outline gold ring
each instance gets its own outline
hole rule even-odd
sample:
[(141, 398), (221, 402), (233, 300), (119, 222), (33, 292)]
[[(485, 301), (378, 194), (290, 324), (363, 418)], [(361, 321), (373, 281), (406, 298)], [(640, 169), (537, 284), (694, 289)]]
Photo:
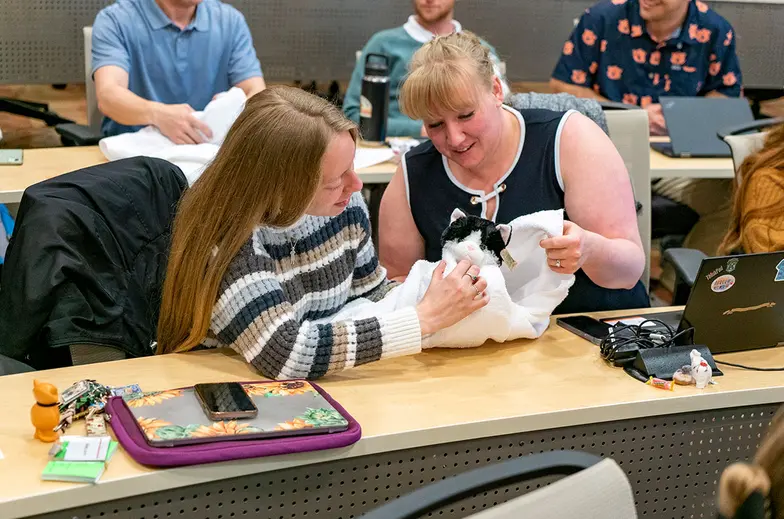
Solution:
[(463, 275), (465, 275), (469, 276), (472, 280), (473, 283), (476, 283), (478, 276), (471, 275), (471, 274), (467, 272)]

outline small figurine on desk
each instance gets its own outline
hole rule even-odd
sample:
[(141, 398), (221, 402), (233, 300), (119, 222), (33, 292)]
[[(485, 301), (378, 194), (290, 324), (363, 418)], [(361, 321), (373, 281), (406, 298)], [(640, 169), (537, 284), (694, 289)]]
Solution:
[(691, 364), (691, 375), (695, 382), (698, 389), (704, 389), (710, 382), (712, 378), (712, 369), (702, 357), (699, 351), (694, 349), (690, 352)]
[(36, 402), (31, 409), (31, 422), (36, 429), (34, 437), (43, 442), (51, 443), (57, 440), (59, 436), (53, 429), (59, 424), (60, 419), (59, 402), (59, 396), (57, 388), (51, 384), (34, 380), (34, 386), (33, 391)]

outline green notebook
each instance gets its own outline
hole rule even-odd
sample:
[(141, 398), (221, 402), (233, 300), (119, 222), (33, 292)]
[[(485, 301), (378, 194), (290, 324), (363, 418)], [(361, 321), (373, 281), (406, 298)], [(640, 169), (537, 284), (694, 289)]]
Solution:
[(73, 482), (96, 483), (102, 475), (105, 469), (106, 464), (111, 458), (118, 446), (117, 441), (111, 441), (106, 456), (106, 461), (64, 461), (67, 444), (69, 442), (63, 442), (63, 447), (46, 466), (41, 476), (43, 480)]
[(105, 462), (80, 462), (50, 461), (46, 466), (42, 474), (42, 480), (75, 482), (96, 483), (104, 472), (105, 468)]

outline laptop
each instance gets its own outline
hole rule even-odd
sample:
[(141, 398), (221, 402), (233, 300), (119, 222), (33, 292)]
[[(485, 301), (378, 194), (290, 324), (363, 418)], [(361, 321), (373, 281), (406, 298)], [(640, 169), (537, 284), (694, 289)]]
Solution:
[(731, 153), (728, 145), (716, 135), (719, 131), (742, 124), (753, 122), (754, 117), (747, 99), (741, 98), (679, 97), (662, 97), (660, 100), (665, 121), (670, 137), (670, 143), (658, 142), (651, 143), (651, 148), (668, 156), (680, 158), (697, 157), (730, 157)]
[[(667, 312), (643, 316), (661, 321), (679, 331), (694, 328), (692, 344), (706, 345), (713, 354), (773, 347), (784, 345), (784, 252), (706, 258), (702, 261), (699, 273), (683, 311)], [(605, 322), (619, 322), (633, 324), (641, 316), (631, 316), (605, 320)]]

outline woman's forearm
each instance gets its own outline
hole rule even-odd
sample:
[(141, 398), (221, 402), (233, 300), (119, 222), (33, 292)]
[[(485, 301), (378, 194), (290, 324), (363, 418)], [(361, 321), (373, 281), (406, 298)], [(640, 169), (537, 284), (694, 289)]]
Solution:
[(589, 252), (588, 257), (582, 268), (591, 280), (603, 287), (613, 289), (632, 289), (642, 276), (645, 265), (645, 254), (639, 245), (627, 239), (619, 238), (614, 239), (606, 238), (598, 234), (586, 231), (586, 247)]

